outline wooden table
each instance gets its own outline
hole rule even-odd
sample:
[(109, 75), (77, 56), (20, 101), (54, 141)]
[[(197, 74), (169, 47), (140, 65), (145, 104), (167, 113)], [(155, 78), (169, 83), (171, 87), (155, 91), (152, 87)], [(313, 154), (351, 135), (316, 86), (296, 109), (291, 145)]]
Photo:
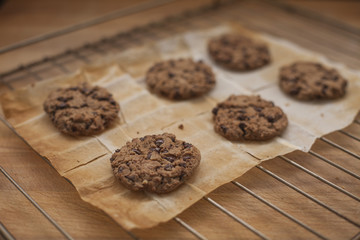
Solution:
[[(331, 161), (332, 165), (313, 155), (297, 151), (285, 156), (292, 160), (277, 158), (264, 163), (235, 180), (238, 184), (230, 183), (219, 188), (181, 214), (175, 219), (151, 229), (127, 232), (100, 210), (82, 201), (73, 187), (63, 178), (44, 160), (2, 123), (0, 123), (0, 166), (66, 231), (75, 239), (131, 239), (135, 237), (143, 239), (196, 239), (195, 235), (181, 224), (186, 224), (208, 239), (260, 239), (257, 235), (238, 222), (244, 221), (271, 239), (319, 239), (316, 235), (280, 212), (281, 209), (323, 236), (332, 239), (350, 239), (360, 232), (360, 228), (321, 206), (267, 173), (269, 171), (306, 192), (332, 209), (360, 224), (360, 202), (333, 188), (298, 167), (297, 163), (358, 197), (360, 196), (360, 180), (334, 166), (335, 164), (350, 170), (353, 174), (360, 175), (360, 141), (360, 123), (353, 123), (342, 132), (337, 132), (327, 135), (325, 140), (318, 140), (311, 150)], [(187, 17), (187, 22), (196, 22), (199, 27), (212, 19), (235, 20), (250, 28), (286, 38), (305, 47), (323, 54), (334, 60), (342, 62), (353, 68), (360, 68), (359, 2), (333, 2), (329, 1), (313, 2), (283, 2), (238, 1), (234, 3), (228, 3), (216, 9), (203, 11), (199, 17), (192, 16)], [(0, 13), (0, 27), (2, 34), (0, 41), (0, 48), (12, 43), (81, 21), (102, 15), (113, 9), (128, 7), (142, 2), (105, 0), (101, 6), (96, 5), (96, 1), (79, 1), (71, 5), (74, 1), (60, 1), (55, 4), (44, 4), (48, 1), (39, 1), (31, 11), (25, 14), (29, 6), (23, 1), (5, 3), (17, 10), (17, 16), (5, 5)], [(59, 53), (69, 48), (75, 48), (82, 45), (133, 27), (163, 18), (167, 14), (172, 15), (187, 9), (202, 6), (210, 1), (187, 1), (172, 3), (90, 27), (78, 31), (12, 51), (0, 55), (1, 73), (23, 64)], [(16, 239), (64, 239), (64, 237), (15, 187), (4, 175), (0, 173), (0, 221)], [(50, 72), (43, 70), (34, 71), (30, 68), (32, 75), (24, 82), (28, 82), (62, 73), (59, 67), (56, 74), (52, 67)], [(63, 62), (68, 72), (74, 70), (86, 61)], [(327, 139), (351, 151), (353, 156), (327, 143)], [(20, 73), (2, 77), (4, 81), (13, 81)], [(86, 56), (88, 62), (100, 57), (99, 53)], [(42, 24), (51, 15), (57, 20)], [(214, 201), (229, 211), (226, 212), (214, 205)], [(66, 19), (56, 17), (59, 12), (63, 13)], [(91, 48), (80, 51), (97, 51)], [(18, 33), (13, 35), (15, 25)], [(70, 11), (64, 6), (72, 6)], [(38, 28), (30, 28), (34, 23)], [(25, 84), (16, 82), (14, 86)], [(278, 209), (268, 204), (273, 203)], [(20, 12), (20, 6), (25, 6)], [(85, 10), (81, 11), (83, 5)]]

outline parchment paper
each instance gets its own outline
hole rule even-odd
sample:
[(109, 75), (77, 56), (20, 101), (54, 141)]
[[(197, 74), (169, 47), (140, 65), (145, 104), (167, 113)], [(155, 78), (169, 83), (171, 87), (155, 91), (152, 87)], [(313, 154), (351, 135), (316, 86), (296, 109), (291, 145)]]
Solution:
[[(41, 82), (34, 86), (8, 93), (1, 97), (2, 108), (7, 119), (21, 136), (37, 151), (49, 160), (59, 173), (71, 181), (78, 191), (82, 199), (102, 209), (126, 229), (151, 227), (174, 217), (216, 188), (240, 176), (260, 162), (299, 149), (307, 152), (316, 138), (350, 124), (359, 110), (360, 92), (360, 73), (348, 69), (343, 65), (330, 62), (320, 55), (308, 51), (286, 41), (266, 35), (253, 33), (234, 25), (222, 25), (213, 28), (195, 32), (190, 32), (139, 48), (129, 50), (93, 66), (82, 69), (70, 76)], [(179, 138), (192, 143), (200, 149), (202, 156), (201, 164), (191, 179), (173, 193), (159, 195), (142, 192), (132, 192), (123, 187), (113, 176), (109, 159), (113, 151), (135, 137), (171, 131)], [(99, 135), (88, 137), (72, 137), (59, 133), (42, 110), (42, 103), (50, 91), (57, 88), (73, 85), (85, 81), (107, 88), (122, 107), (118, 120), (107, 130)], [(237, 94), (258, 94), (265, 98), (273, 101), (284, 110), (289, 119), (289, 126), (281, 136), (266, 142), (230, 142), (213, 131), (211, 110), (217, 102), (224, 100), (232, 93)], [(212, 66), (217, 78), (217, 86), (207, 96), (185, 101), (170, 101), (151, 94), (147, 91), (144, 81), (144, 75), (149, 66), (158, 60), (178, 57), (191, 57), (203, 60)], [(310, 102), (301, 102), (291, 99), (280, 91), (277, 85), (277, 77), (279, 66), (301, 59), (319, 61), (329, 66), (335, 66), (349, 81), (348, 93), (344, 98), (334, 101)], [(215, 65), (206, 53), (206, 45), (208, 38), (229, 31), (242, 32), (269, 44), (272, 56), (272, 63), (268, 66), (249, 73), (230, 72)], [(185, 125), (183, 131), (178, 128), (179, 124)]]

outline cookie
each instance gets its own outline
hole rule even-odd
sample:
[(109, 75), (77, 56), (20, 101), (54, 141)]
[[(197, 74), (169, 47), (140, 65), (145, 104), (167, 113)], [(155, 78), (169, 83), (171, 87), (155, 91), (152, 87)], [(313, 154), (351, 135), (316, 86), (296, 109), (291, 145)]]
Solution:
[(86, 83), (79, 84), (81, 85), (65, 88), (60, 88), (50, 93), (43, 105), (45, 111), (49, 116), (54, 125), (63, 133), (75, 136), (83, 136), (96, 134), (102, 131), (109, 126), (112, 121), (117, 118), (117, 115), (120, 109), (119, 104), (115, 101), (110, 93), (105, 89), (97, 86), (93, 87)]
[(346, 92), (347, 80), (340, 75), (335, 69), (329, 69), (318, 63), (312, 62), (299, 61), (287, 66), (282, 67), (279, 74), (280, 86), (283, 91), (289, 95), (297, 99), (302, 100), (325, 99), (335, 99), (344, 96)]
[(196, 147), (189, 143), (176, 139), (175, 135), (167, 133), (157, 135), (149, 135), (139, 138), (135, 138), (120, 149), (117, 149), (110, 159), (113, 172), (117, 179), (126, 187), (131, 190), (138, 191), (143, 190), (156, 193), (166, 193), (172, 191), (178, 187), (192, 175), (194, 171), (199, 165), (201, 157), (200, 152)]
[(235, 95), (231, 95), (228, 99), (223, 102), (217, 104), (217, 105), (212, 111), (213, 115), (213, 119), (215, 123), (214, 128), (216, 132), (230, 140), (267, 140), (281, 134), (283, 130), (287, 127), (288, 122), (287, 117), (282, 110), (271, 102), (263, 99), (258, 96)]
[(196, 62), (191, 59), (180, 59), (176, 60), (169, 60), (157, 63), (149, 69), (146, 75), (146, 82), (150, 91), (164, 97), (171, 99), (188, 99), (202, 95), (214, 88), (216, 82), (215, 77), (210, 67), (201, 61)]
[(225, 34), (218, 37), (211, 39), (208, 44), (208, 50), (210, 55), (215, 62), (222, 66), (231, 70), (243, 71), (247, 71), (256, 69), (261, 67), (267, 64), (271, 61), (269, 50), (266, 44), (260, 43), (253, 40), (245, 36), (232, 34)]

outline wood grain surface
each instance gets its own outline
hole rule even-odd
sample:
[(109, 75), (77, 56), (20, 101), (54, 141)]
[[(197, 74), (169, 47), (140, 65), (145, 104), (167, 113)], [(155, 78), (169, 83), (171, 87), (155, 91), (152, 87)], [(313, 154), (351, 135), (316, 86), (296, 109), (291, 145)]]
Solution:
[(357, 28), (359, 31), (360, 21), (360, 1), (354, 0), (355, 1), (350, 0), (340, 1), (314, 1), (310, 0), (306, 1), (299, 1), (295, 0), (295, 1), (282, 0), (281, 2), (283, 2), (296, 9), (303, 10), (310, 12), (311, 14), (320, 15), (331, 20), (332, 19), (336, 19), (339, 23), (347, 25), (351, 27)]
[[(142, 239), (197, 239), (194, 235), (174, 220), (151, 229), (126, 232), (102, 211), (82, 201), (73, 186), (63, 178), (44, 160), (6, 126), (0, 122), (0, 164), (29, 195), (61, 226), (75, 239), (132, 239), (136, 237)], [(179, 28), (187, 30), (188, 23), (197, 22), (197, 28), (216, 21), (235, 20), (249, 28), (285, 38), (312, 50), (322, 53), (332, 59), (344, 63), (353, 68), (360, 69), (360, 35), (327, 22), (330, 15), (335, 22), (338, 17), (333, 13), (342, 4), (338, 3), (332, 9), (326, 1), (306, 4), (314, 11), (318, 10), (310, 4), (324, 7), (319, 7), (326, 16), (324, 20), (291, 12), (267, 2), (239, 1), (217, 9), (204, 12), (183, 22)], [(360, 232), (360, 228), (323, 207), (282, 183), (259, 168), (255, 168), (234, 181), (275, 205), (328, 239), (351, 239)], [(56, 54), (68, 48), (74, 48), (86, 42), (97, 40), (104, 36), (109, 36), (137, 25), (149, 22), (190, 7), (192, 1), (183, 1), (170, 6), (157, 8), (144, 13), (115, 20), (102, 26), (97, 26), (8, 53), (0, 55), (0, 72), (16, 67), (18, 64), (36, 60), (46, 55)], [(271, 239), (318, 239), (318, 237), (301, 226), (262, 202), (234, 183), (228, 183), (206, 196), (221, 205)], [(16, 239), (64, 239), (57, 229), (14, 187), (4, 175), (0, 173), (0, 221)], [(292, 163), (281, 158), (276, 158), (260, 165), (288, 182), (296, 186), (352, 221), (360, 224), (360, 202), (329, 186), (300, 169)], [(208, 239), (260, 239), (255, 234), (204, 198), (178, 216), (183, 221)], [(311, 150), (360, 176), (360, 146), (359, 141), (341, 132), (334, 132), (324, 137), (354, 152), (355, 156), (350, 155), (322, 140), (316, 142)], [(297, 151), (285, 156), (356, 196), (360, 198), (360, 180), (310, 154)], [(86, 56), (86, 61), (81, 61), (72, 54), (59, 58), (60, 67), (48, 62), (32, 68), (28, 77), (24, 78), (24, 71), (7, 76), (2, 80), (16, 87), (43, 78), (63, 74), (62, 67), (71, 72), (89, 61), (97, 60), (102, 54), (95, 54), (93, 49), (84, 49), (80, 52)], [(131, 1), (118, 2), (109, 0), (103, 2), (104, 6), (94, 8), (95, 1), (89, 1), (88, 10), (73, 16), (80, 11), (82, 4), (75, 3), (73, 13), (67, 12), (68, 19), (46, 24), (44, 32), (102, 14), (112, 9), (127, 6)], [(53, 8), (45, 4), (47, 13), (43, 9), (33, 10), (33, 14), (45, 14), (38, 19), (56, 14), (56, 9), (73, 1), (63, 1)], [(2, 40), (1, 44), (5, 44), (42, 33), (36, 29), (7, 38), (12, 40)], [(360, 139), (360, 124), (354, 123), (343, 130)], [(343, 13), (340, 21), (350, 24), (360, 20), (350, 14), (349, 21)], [(32, 18), (32, 14), (20, 16), (24, 17), (22, 24), (26, 25), (26, 18)], [(16, 24), (16, 16), (9, 11), (12, 21)], [(102, 51), (109, 51), (108, 44), (104, 43)], [(11, 35), (11, 28), (6, 30), (0, 23), (0, 29), (6, 31)], [(342, 7), (340, 12), (346, 12), (346, 7)], [(351, 6), (348, 11), (355, 11)], [(0, 14), (1, 23), (4, 16)], [(3, 85), (2, 92), (7, 89)], [(294, 6), (299, 5), (295, 0)], [(207, 2), (203, 0), (199, 5)]]
[[(101, 38), (111, 36), (119, 32), (128, 30), (134, 27), (158, 20), (170, 15), (178, 14), (187, 9), (191, 9), (208, 4), (212, 0), (199, 0), (195, 1), (185, 0), (177, 1), (124, 17), (116, 19), (55, 38), (9, 52), (0, 55), (0, 72), (3, 72), (46, 56), (51, 56), (69, 49), (74, 48)], [(54, 1), (38, 0), (34, 2), (40, 2), (39, 6), (42, 6), (42, 10), (34, 9), (31, 11), (26, 8), (22, 7), (18, 9), (18, 16), (13, 20), (0, 16), (0, 21), (3, 25), (0, 28), (6, 31), (10, 31), (8, 36), (2, 32), (1, 36), (0, 46), (3, 47), (10, 43), (14, 43), (32, 37), (54, 31), (98, 17), (111, 12), (122, 7), (128, 7), (137, 5), (147, 0), (125, 1), (115, 1), (107, 0), (100, 6), (108, 6), (99, 8), (97, 7), (98, 1)], [(43, 24), (47, 27), (37, 30), (30, 30), (28, 34), (23, 33), (27, 27), (31, 26), (34, 18), (40, 18), (39, 22), (49, 21), (49, 24)], [(21, 33), (12, 35), (10, 30)], [(72, 11), (66, 11), (67, 8), (76, 8)], [(31, 20), (29, 25), (23, 23), (30, 19)], [(86, 10), (80, 10), (83, 5)], [(26, 1), (19, 1), (26, 5)], [(13, 5), (10, 0), (8, 5)], [(94, 11), (94, 7), (100, 10)], [(83, 14), (76, 14), (78, 11)], [(2, 11), (6, 9), (5, 5)], [(38, 23), (37, 26), (43, 26)], [(60, 9), (62, 11), (56, 12)], [(57, 16), (56, 18), (51, 16)]]

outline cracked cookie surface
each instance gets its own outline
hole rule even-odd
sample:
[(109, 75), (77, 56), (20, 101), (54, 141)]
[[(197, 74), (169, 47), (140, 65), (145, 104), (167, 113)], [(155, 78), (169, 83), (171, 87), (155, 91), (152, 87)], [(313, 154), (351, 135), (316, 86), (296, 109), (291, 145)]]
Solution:
[(151, 92), (153, 92), (161, 96), (171, 99), (188, 99), (202, 95), (214, 88), (216, 82), (215, 77), (210, 67), (201, 61), (196, 62), (191, 59), (178, 59), (176, 60), (169, 60), (157, 63), (149, 69), (146, 75), (146, 82)]
[(176, 139), (175, 135), (167, 133), (156, 135), (148, 135), (140, 138), (136, 138), (128, 142), (122, 148), (115, 151), (110, 160), (114, 175), (126, 187), (131, 190), (138, 191), (143, 190), (156, 193), (166, 193), (172, 191), (178, 187), (192, 175), (194, 171), (199, 165), (201, 157), (200, 152), (196, 147), (189, 143)]
[(288, 121), (286, 116), (282, 110), (271, 102), (263, 99), (258, 96), (232, 95), (227, 99), (219, 104), (212, 110), (214, 123), (214, 130), (219, 134), (232, 141), (241, 140), (267, 140), (281, 134), (283, 130), (287, 127)]
[(244, 71), (253, 70), (261, 67), (267, 64), (271, 61), (270, 54), (269, 50), (266, 44), (256, 42), (253, 40), (245, 36), (233, 34), (225, 34), (218, 37), (211, 39), (208, 44), (208, 50), (210, 55), (214, 61), (226, 68), (233, 70)]
[(289, 95), (297, 99), (302, 100), (325, 99), (335, 99), (344, 96), (346, 92), (347, 82), (335, 69), (329, 69), (318, 63), (299, 61), (287, 66), (282, 67), (279, 74), (280, 82), (280, 86), (283, 91)]
[(54, 125), (63, 133), (75, 136), (85, 136), (99, 133), (109, 126), (112, 121), (117, 118), (117, 115), (120, 109), (119, 104), (115, 101), (110, 93), (104, 88), (96, 86), (92, 86), (86, 83), (79, 84), (81, 85), (65, 88), (60, 88), (50, 93), (43, 105), (45, 111), (49, 116)]

